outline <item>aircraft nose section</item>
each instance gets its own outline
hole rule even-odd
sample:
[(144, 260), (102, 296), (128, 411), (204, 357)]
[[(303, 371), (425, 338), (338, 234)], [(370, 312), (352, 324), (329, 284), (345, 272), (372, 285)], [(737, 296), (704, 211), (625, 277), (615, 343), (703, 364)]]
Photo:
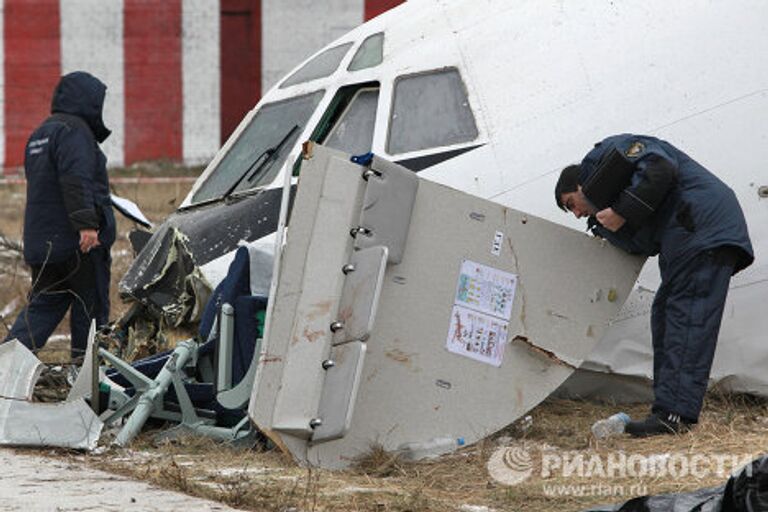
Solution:
[(282, 190), (278, 188), (224, 202), (189, 210), (176, 211), (158, 229), (141, 250), (121, 281), (119, 287), (121, 297), (136, 300), (162, 316), (172, 325), (195, 320), (196, 304), (207, 298), (212, 283), (208, 283), (199, 268), (235, 251), (240, 243), (253, 242), (273, 233), (278, 223)]

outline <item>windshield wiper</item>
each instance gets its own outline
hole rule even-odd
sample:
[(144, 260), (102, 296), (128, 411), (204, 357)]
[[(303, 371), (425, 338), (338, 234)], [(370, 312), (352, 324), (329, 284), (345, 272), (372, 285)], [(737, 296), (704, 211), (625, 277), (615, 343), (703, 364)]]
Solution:
[(253, 181), (265, 167), (276, 159), (283, 147), (294, 134), (300, 129), (299, 125), (294, 125), (277, 144), (265, 150), (251, 163), (246, 170), (226, 191), (220, 198), (221, 200), (225, 199), (232, 194), (246, 177), (249, 183)]

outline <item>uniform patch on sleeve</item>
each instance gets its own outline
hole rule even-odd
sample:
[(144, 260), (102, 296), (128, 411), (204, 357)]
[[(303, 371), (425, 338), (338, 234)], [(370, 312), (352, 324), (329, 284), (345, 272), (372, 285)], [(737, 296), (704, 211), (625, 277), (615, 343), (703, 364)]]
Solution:
[(44, 148), (43, 146), (47, 145), (49, 141), (48, 137), (43, 138), (31, 140), (28, 144), (29, 155), (34, 155), (39, 154), (43, 152)]
[(625, 155), (630, 158), (635, 158), (644, 152), (645, 148), (644, 144), (638, 141), (632, 143), (626, 151)]

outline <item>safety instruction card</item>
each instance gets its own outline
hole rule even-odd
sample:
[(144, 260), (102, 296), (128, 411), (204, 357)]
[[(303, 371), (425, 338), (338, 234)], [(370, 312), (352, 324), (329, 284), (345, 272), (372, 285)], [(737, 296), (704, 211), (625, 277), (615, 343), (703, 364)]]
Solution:
[(468, 260), (462, 260), (446, 345), (448, 351), (496, 366), (501, 366), (504, 348), (507, 338), (509, 321), (511, 317), (518, 275), (510, 273)]

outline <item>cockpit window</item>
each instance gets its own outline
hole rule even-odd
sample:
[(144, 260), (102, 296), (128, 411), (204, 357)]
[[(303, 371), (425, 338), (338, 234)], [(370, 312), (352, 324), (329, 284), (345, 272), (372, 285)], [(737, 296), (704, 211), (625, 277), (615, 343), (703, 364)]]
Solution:
[(478, 137), (478, 131), (468, 99), (466, 89), (457, 69), (449, 68), (440, 71), (400, 77), (396, 81), (394, 89), (392, 109), (387, 146), (387, 153), (396, 154), (471, 141)]
[(355, 71), (372, 67), (379, 65), (383, 60), (383, 55), (384, 33), (376, 33), (366, 38), (360, 46), (355, 54), (348, 67), (348, 71)]
[(246, 190), (269, 184), (276, 176), (295, 142), (303, 130), (323, 95), (323, 90), (312, 93), (265, 105), (260, 108), (216, 167), (192, 198), (192, 203), (214, 199), (239, 191)]
[(371, 152), (379, 93), (378, 88), (364, 88), (356, 92), (345, 110), (341, 115), (324, 142), (326, 146), (343, 151), (352, 155), (359, 155)]
[(331, 75), (338, 67), (344, 57), (352, 45), (352, 43), (347, 43), (331, 48), (320, 54), (308, 62), (293, 74), (286, 79), (279, 87), (284, 88), (294, 85), (325, 77)]

